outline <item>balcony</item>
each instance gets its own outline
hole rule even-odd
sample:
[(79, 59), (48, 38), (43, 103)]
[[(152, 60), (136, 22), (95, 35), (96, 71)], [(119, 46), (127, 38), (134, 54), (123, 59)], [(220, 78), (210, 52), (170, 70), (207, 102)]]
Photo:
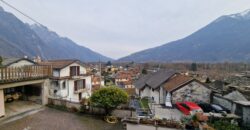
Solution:
[(83, 93), (84, 92), (88, 92), (89, 89), (85, 88), (81, 89), (79, 89), (73, 92), (76, 94)]
[(15, 82), (20, 81), (24, 81), (37, 79), (41, 79), (48, 78), (52, 76), (52, 68), (49, 66), (40, 66), (34, 65), (36, 66), (32, 66), (16, 67), (0, 68), (0, 84)]

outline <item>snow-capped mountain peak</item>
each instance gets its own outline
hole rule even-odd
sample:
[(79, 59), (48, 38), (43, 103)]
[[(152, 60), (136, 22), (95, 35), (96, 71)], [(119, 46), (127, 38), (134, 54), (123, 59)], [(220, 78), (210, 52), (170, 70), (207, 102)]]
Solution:
[(249, 9), (247, 10), (246, 10), (240, 13), (229, 15), (229, 17), (239, 19), (243, 19), (241, 18), (246, 19), (250, 19), (250, 9)]

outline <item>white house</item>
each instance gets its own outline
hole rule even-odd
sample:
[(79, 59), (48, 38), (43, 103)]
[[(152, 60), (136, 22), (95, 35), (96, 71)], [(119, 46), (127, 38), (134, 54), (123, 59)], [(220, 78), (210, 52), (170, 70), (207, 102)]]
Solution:
[(40, 65), (51, 65), (53, 69), (53, 76), (51, 79), (51, 81), (50, 96), (54, 98), (67, 100), (73, 102), (79, 102), (84, 98), (89, 98), (91, 95), (92, 84), (91, 81), (91, 76), (87, 75), (86, 68), (77, 60), (51, 60), (49, 61), (41, 62)]
[(144, 97), (148, 97), (152, 99), (156, 104), (164, 104), (163, 86), (169, 78), (170, 78), (177, 73), (176, 72), (171, 70), (171, 71), (164, 70), (153, 73), (147, 74), (147, 75), (142, 77), (137, 81), (136, 81), (134, 85), (135, 85), (137, 95), (138, 95), (143, 98)]

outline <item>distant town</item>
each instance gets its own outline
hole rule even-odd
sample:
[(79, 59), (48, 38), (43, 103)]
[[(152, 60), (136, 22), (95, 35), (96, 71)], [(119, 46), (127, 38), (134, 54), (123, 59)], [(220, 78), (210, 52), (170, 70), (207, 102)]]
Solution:
[(0, 0), (0, 130), (250, 130), (250, 0), (231, 1), (227, 0), (185, 0), (120, 0), (76, 0), (72, 1), (66, 0)]
[[(37, 129), (41, 124), (34, 122), (40, 118), (42, 123), (48, 124), (51, 116), (59, 116), (53, 121), (55, 125), (44, 126), (44, 129), (64, 129), (69, 122), (62, 124), (56, 128), (52, 128), (63, 120), (67, 121), (74, 116), (86, 117), (92, 121), (95, 116), (99, 117), (103, 115), (107, 115), (106, 110), (110, 111), (109, 115), (99, 119), (102, 124), (103, 129), (124, 129), (128, 130), (145, 129), (153, 130), (157, 128), (160, 129), (192, 129), (199, 128), (211, 130), (218, 128), (223, 125), (233, 129), (249, 128), (250, 101), (250, 65), (242, 63), (219, 63), (215, 64), (193, 63), (137, 63), (133, 62), (121, 63), (117, 63), (110, 61), (106, 62), (84, 63), (76, 59), (43, 60), (38, 56), (32, 59), (26, 56), (22, 58), (7, 58), (1, 57), (0, 80), (0, 117), (0, 129), (5, 130), (8, 126), (12, 129), (22, 127), (22, 129)], [(110, 107), (103, 105), (107, 102), (112, 104), (112, 101), (103, 101), (103, 104), (93, 103), (102, 99), (108, 100), (108, 96), (113, 96), (111, 91), (104, 97), (100, 96), (109, 89), (115, 89), (112, 91), (120, 91), (125, 93), (129, 97), (123, 102), (117, 99), (122, 98), (122, 95), (111, 99), (119, 103)], [(78, 124), (75, 121), (75, 128)], [(68, 113), (70, 116), (64, 116)], [(111, 126), (108, 124), (116, 124)]]

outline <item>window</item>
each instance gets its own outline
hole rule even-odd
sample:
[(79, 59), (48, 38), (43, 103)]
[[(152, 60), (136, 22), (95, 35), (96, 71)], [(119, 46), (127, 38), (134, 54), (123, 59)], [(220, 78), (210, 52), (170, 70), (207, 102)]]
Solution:
[(79, 100), (82, 100), (82, 93), (79, 93), (78, 97), (79, 95)]
[(53, 76), (56, 77), (60, 77), (60, 71), (58, 69), (54, 69), (53, 72)]
[(77, 90), (84, 89), (86, 87), (86, 83), (85, 79), (81, 80), (78, 80), (74, 81), (74, 91), (79, 91)]
[(80, 75), (80, 66), (70, 66), (70, 76), (76, 76)]
[(66, 87), (66, 82), (64, 80), (62, 84), (62, 89), (65, 89)]

